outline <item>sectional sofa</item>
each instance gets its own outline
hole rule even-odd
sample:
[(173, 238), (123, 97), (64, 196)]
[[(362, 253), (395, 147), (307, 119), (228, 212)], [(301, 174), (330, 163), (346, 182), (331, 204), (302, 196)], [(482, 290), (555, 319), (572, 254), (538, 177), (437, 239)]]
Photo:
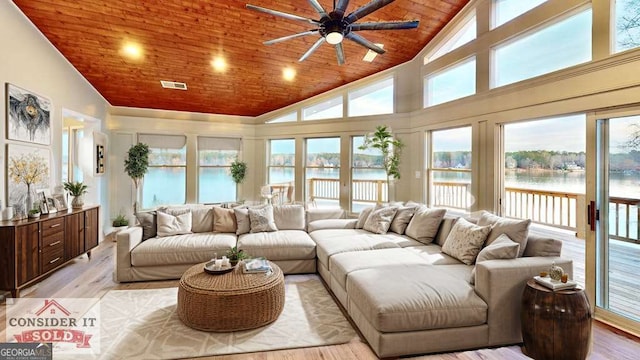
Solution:
[[(318, 272), (364, 336), (376, 354), (381, 357), (448, 351), (521, 343), (520, 308), (522, 292), (527, 279), (557, 263), (572, 277), (572, 262), (560, 257), (561, 241), (528, 235), (529, 220), (504, 219), (483, 211), (475, 218), (462, 218), (447, 215), (444, 210), (432, 209), (420, 204), (410, 203), (365, 209), (358, 219), (344, 219), (341, 210), (305, 211), (302, 206), (288, 205), (250, 209), (227, 209), (199, 206), (173, 207), (139, 215), (140, 225), (118, 233), (115, 278), (119, 282), (179, 278), (188, 267), (221, 255), (234, 245), (254, 256), (264, 256), (279, 265), (286, 274)], [(150, 230), (155, 226), (156, 235)]]

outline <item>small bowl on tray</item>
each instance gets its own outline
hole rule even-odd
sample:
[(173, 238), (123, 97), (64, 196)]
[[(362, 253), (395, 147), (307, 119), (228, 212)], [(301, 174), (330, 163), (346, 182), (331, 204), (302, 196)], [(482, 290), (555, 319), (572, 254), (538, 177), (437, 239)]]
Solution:
[(204, 266), (204, 271), (209, 274), (216, 275), (224, 274), (230, 272), (234, 270), (235, 266), (230, 265), (228, 266), (223, 266), (217, 269), (216, 270), (214, 264), (216, 263), (213, 261), (208, 261)]

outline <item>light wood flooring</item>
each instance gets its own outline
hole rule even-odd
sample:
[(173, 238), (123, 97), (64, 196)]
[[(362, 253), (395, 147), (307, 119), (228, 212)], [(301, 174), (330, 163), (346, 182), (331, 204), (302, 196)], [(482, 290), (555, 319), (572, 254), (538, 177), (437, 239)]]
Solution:
[[(122, 284), (115, 283), (112, 279), (115, 243), (104, 240), (94, 252), (90, 261), (83, 255), (39, 283), (22, 291), (22, 297), (65, 297), (84, 298), (101, 297), (108, 291), (114, 289), (141, 289), (171, 287), (177, 286), (177, 281), (162, 281)], [(375, 355), (363, 340), (355, 340), (347, 344), (310, 348), (220, 356), (198, 359), (254, 359), (259, 360), (282, 359), (341, 359), (377, 359)], [(594, 322), (593, 333), (593, 346), (589, 359), (637, 359), (640, 352), (640, 340), (598, 322)], [(467, 359), (471, 360), (504, 359), (530, 359), (522, 353), (520, 346), (512, 346), (452, 353), (419, 356), (415, 359)], [(3, 305), (0, 314), (0, 341), (5, 341), (5, 310)]]

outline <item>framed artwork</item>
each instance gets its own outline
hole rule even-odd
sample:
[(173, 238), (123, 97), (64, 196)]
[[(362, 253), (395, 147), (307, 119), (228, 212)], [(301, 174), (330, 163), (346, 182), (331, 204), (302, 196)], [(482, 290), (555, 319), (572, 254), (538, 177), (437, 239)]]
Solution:
[(96, 144), (96, 161), (95, 174), (98, 175), (103, 175), (105, 172), (105, 147), (102, 145), (98, 144), (97, 146)]
[(51, 110), (51, 100), (11, 84), (7, 83), (7, 139), (34, 143), (46, 145), (50, 145), (51, 141), (51, 124), (50, 120)]
[[(7, 144), (7, 192), (7, 206), (13, 206), (16, 214), (26, 214), (29, 209), (27, 207), (27, 198), (32, 202), (42, 199), (36, 196), (36, 189), (49, 189), (50, 183), (50, 152), (48, 149), (12, 144)], [(28, 191), (32, 192), (30, 196), (27, 195)]]
[(56, 200), (51, 197), (47, 197), (47, 201), (48, 209), (49, 213), (56, 213), (58, 209), (58, 205), (56, 205)]
[(65, 194), (52, 194), (52, 199), (56, 208), (57, 211), (64, 211), (68, 209), (67, 204), (65, 196)]
[(43, 214), (49, 214), (49, 208), (47, 200), (47, 196), (46, 196), (44, 191), (40, 191), (36, 194), (38, 194), (38, 200), (40, 203), (40, 213)]

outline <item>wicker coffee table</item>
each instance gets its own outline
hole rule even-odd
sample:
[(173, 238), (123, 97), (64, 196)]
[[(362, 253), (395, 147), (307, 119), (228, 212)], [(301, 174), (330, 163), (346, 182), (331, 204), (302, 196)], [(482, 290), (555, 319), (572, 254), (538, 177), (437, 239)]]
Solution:
[(275, 321), (282, 311), (285, 299), (284, 278), (282, 271), (278, 266), (272, 263), (273, 273), (244, 274), (239, 266), (229, 273), (218, 275), (211, 275), (204, 272), (204, 263), (192, 267), (185, 272), (180, 280), (177, 303), (177, 313), (182, 322), (192, 328), (206, 331), (225, 332), (251, 329), (263, 326)]

